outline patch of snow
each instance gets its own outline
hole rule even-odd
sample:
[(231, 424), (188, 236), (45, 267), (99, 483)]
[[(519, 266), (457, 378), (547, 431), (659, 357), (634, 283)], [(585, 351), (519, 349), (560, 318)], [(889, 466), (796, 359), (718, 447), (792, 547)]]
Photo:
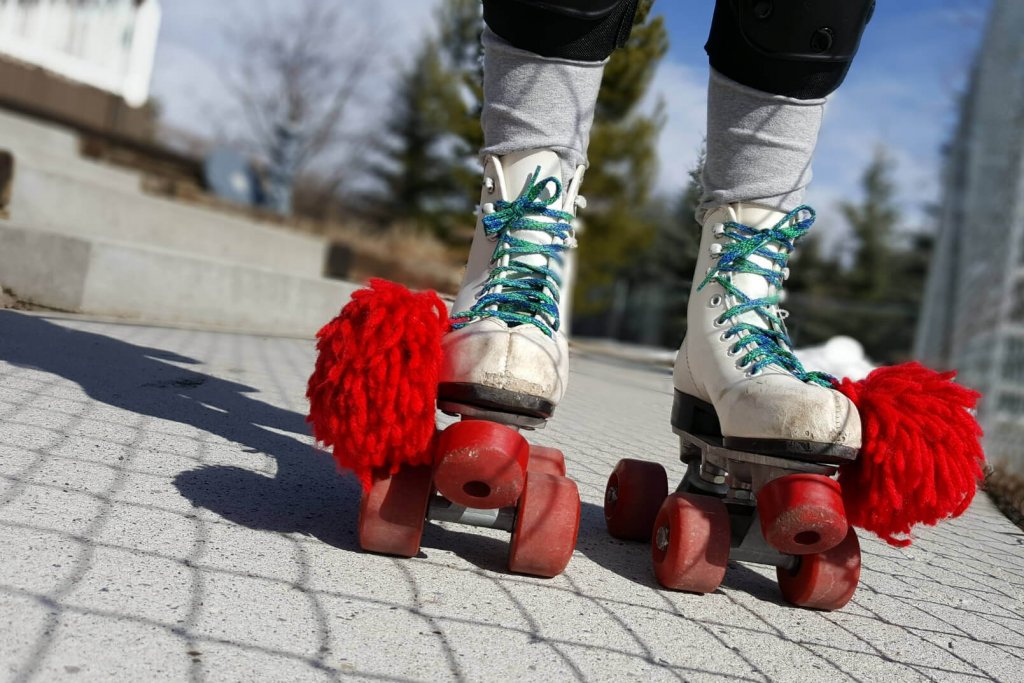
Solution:
[(809, 370), (817, 370), (826, 372), (838, 378), (862, 379), (877, 367), (866, 356), (862, 345), (855, 339), (845, 336), (837, 336), (818, 346), (797, 349), (795, 353), (803, 365)]

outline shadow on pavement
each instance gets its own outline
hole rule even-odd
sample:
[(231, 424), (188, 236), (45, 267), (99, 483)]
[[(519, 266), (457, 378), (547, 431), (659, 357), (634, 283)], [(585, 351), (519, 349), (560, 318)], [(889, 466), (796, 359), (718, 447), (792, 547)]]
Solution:
[[(603, 507), (588, 503), (583, 503), (577, 551), (602, 567), (628, 580), (659, 590), (672, 592), (658, 584), (653, 571), (650, 547), (648, 542), (625, 541), (614, 538), (607, 531)], [(722, 585), (727, 588), (741, 591), (763, 601), (781, 605), (787, 604), (781, 595), (775, 581), (737, 562), (730, 561)]]
[[(581, 554), (603, 568), (632, 582), (670, 593), (674, 592), (659, 585), (653, 573), (649, 544), (615, 539), (608, 534), (602, 507), (585, 501), (582, 505), (579, 533), (574, 562), (579, 562)], [(503, 535), (497, 538), (486, 536), (471, 527), (454, 526), (445, 528), (428, 522), (425, 528), (421, 553), (429, 557), (431, 550), (448, 550), (482, 570), (508, 574), (507, 559), (510, 535)], [(722, 586), (743, 592), (763, 601), (780, 605), (787, 604), (782, 597), (775, 581), (737, 562), (730, 562)]]
[(200, 361), (163, 350), (135, 345), (100, 334), (67, 328), (36, 316), (0, 310), (0, 360), (57, 375), (79, 385), (91, 399), (133, 413), (181, 423), (239, 444), (250, 452), (264, 453), (276, 459), (276, 474), (272, 477), (242, 468), (227, 466), (203, 466), (178, 474), (173, 480), (180, 493), (196, 506), (206, 508), (244, 527), (311, 535), (337, 548), (357, 549), (355, 526), (360, 490), (355, 480), (339, 475), (330, 456), (315, 452), (307, 442), (271, 430), (306, 436), (309, 432), (303, 415), (258, 400), (249, 395), (259, 390), (178, 365), (200, 365)]
[[(274, 477), (235, 466), (205, 465), (179, 473), (172, 483), (195, 506), (205, 508), (235, 523), (252, 529), (307, 534), (340, 549), (358, 550), (356, 527), (361, 489), (353, 477), (339, 475), (330, 456), (315, 452), (307, 442), (272, 430), (307, 436), (305, 416), (254, 399), (257, 389), (181, 366), (198, 366), (201, 362), (166, 350), (135, 345), (105, 335), (65, 327), (35, 316), (0, 310), (0, 360), (60, 376), (80, 386), (90, 399), (134, 413), (185, 424), (238, 444), (249, 451), (273, 456), (277, 465)], [(602, 507), (583, 503), (577, 551), (608, 570), (634, 582), (656, 587), (646, 545), (615, 540), (607, 534)], [(490, 538), (469, 527), (445, 528), (428, 522), (424, 531), (423, 550), (448, 550), (484, 570), (505, 573), (509, 538)], [(746, 568), (731, 563), (724, 584), (776, 603), (780, 599), (773, 582)]]

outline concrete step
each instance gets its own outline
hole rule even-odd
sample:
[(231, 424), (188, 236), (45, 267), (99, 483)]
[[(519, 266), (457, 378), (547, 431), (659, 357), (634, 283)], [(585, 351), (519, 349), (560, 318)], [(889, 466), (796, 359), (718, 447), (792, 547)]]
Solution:
[(24, 149), (29, 148), (43, 151), (57, 156), (72, 157), (79, 157), (79, 143), (77, 134), (65, 128), (51, 124), (47, 124), (23, 115), (0, 109), (0, 147)]
[(14, 155), (16, 169), (35, 170), (64, 175), (90, 185), (97, 185), (125, 192), (133, 192), (141, 194), (142, 177), (139, 173), (116, 166), (76, 156), (72, 157), (54, 154), (39, 148), (13, 146), (5, 147)]
[(116, 182), (92, 183), (87, 175), (57, 168), (53, 165), (18, 165), (17, 158), (10, 209), (11, 223), (22, 228), (32, 228), (82, 237), (129, 242), (193, 254), (198, 257), (218, 259), (309, 277), (318, 277), (323, 274), (327, 246), (323, 240), (205, 209), (115, 186)]
[(140, 244), (17, 227), (8, 222), (0, 222), (0, 283), (25, 301), (56, 309), (157, 323), (184, 324), (251, 332), (311, 336), (341, 308), (358, 286), (347, 282), (302, 276)]
[(29, 165), (74, 175), (88, 181), (128, 190), (141, 190), (141, 174), (134, 170), (82, 156), (78, 133), (70, 129), (0, 109), (0, 148), (12, 152), (21, 166)]
[(89, 182), (127, 190), (139, 190), (141, 186), (140, 174), (130, 170), (85, 158), (80, 155), (78, 138), (76, 134), (65, 129), (0, 110), (0, 148), (11, 152), (16, 159), (17, 166), (25, 167), (30, 166), (77, 176)]

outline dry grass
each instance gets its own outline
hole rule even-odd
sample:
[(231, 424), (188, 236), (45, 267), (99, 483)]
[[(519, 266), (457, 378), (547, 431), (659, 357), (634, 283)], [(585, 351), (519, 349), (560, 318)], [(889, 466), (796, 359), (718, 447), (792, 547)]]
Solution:
[(354, 281), (361, 281), (371, 277), (385, 277), (418, 289), (432, 288), (443, 294), (454, 294), (458, 287), (469, 244), (469, 235), (462, 249), (447, 245), (426, 231), (413, 224), (394, 224), (382, 229), (337, 216), (320, 219), (297, 216), (281, 217), (265, 210), (237, 205), (208, 193), (193, 180), (146, 174), (142, 186), (148, 192), (256, 222), (321, 237), (350, 251), (353, 257), (351, 271), (333, 275)]
[(60, 309), (38, 305), (22, 299), (13, 291), (0, 287), (0, 309), (7, 309), (29, 311), (41, 311), (64, 312)]
[(353, 256), (351, 270), (341, 275), (347, 279), (358, 281), (371, 277), (385, 277), (415, 288), (432, 288), (444, 294), (454, 294), (458, 287), (468, 248), (458, 249), (446, 244), (427, 232), (409, 224), (397, 224), (381, 229), (355, 223), (326, 223), (298, 225), (300, 229), (320, 235), (336, 245), (340, 245), (350, 250)]
[(13, 294), (0, 286), (0, 309), (11, 308), (15, 308), (19, 302)]
[(383, 256), (389, 256), (406, 260), (431, 261), (446, 265), (452, 261), (453, 255), (448, 247), (435, 237), (409, 224), (395, 224), (382, 231), (358, 224), (347, 224), (333, 223), (327, 225), (322, 234), (329, 239), (343, 241), (368, 252)]
[(990, 497), (1001, 511), (1013, 522), (1024, 530), (1024, 477), (1010, 472), (1004, 465), (996, 465), (990, 470), (985, 479), (984, 488)]

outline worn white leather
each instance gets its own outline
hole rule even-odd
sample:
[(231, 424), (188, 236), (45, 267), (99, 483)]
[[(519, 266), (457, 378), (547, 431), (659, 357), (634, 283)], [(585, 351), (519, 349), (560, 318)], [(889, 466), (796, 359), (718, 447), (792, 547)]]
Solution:
[[(740, 321), (763, 327), (764, 321), (755, 312), (747, 312), (721, 324), (718, 317), (738, 302), (714, 281), (697, 291), (715, 261), (712, 244), (726, 245), (731, 240), (715, 234), (717, 227), (730, 220), (759, 229), (772, 228), (786, 214), (754, 205), (735, 204), (716, 209), (705, 216), (699, 254), (689, 302), (687, 332), (674, 366), (674, 384), (677, 390), (712, 404), (717, 412), (724, 436), (729, 437), (779, 439), (835, 444), (856, 448), (861, 446), (861, 425), (858, 412), (850, 400), (835, 390), (802, 382), (781, 368), (768, 365), (753, 376), (738, 363), (746, 352), (729, 353), (738, 337), (724, 338), (723, 334)], [(765, 279), (753, 274), (727, 274), (735, 287), (753, 300), (776, 292)], [(768, 259), (754, 256), (750, 259), (767, 268), (774, 267)]]
[[(564, 394), (568, 379), (568, 344), (566, 334), (572, 274), (572, 250), (562, 252), (567, 264), (560, 268), (555, 261), (544, 255), (519, 256), (519, 262), (546, 265), (562, 275), (563, 282), (559, 312), (562, 327), (550, 338), (534, 325), (522, 324), (509, 328), (504, 321), (494, 318), (479, 319), (446, 335), (442, 342), (444, 352), (440, 381), (475, 384), (528, 394), (557, 404)], [(526, 191), (537, 167), (542, 168), (538, 180), (551, 176), (561, 179), (561, 163), (557, 154), (548, 150), (531, 150), (485, 160), (481, 205), (485, 209), (497, 200), (512, 201)], [(482, 218), (478, 218), (465, 275), (452, 310), (458, 312), (469, 309), (482, 294), (481, 289), (496, 264), (493, 258), (497, 242), (485, 236)], [(551, 207), (574, 215), (577, 197), (584, 170), (581, 166), (563, 189), (562, 196)], [(539, 244), (552, 244), (552, 236), (542, 231), (517, 231), (514, 236)]]

